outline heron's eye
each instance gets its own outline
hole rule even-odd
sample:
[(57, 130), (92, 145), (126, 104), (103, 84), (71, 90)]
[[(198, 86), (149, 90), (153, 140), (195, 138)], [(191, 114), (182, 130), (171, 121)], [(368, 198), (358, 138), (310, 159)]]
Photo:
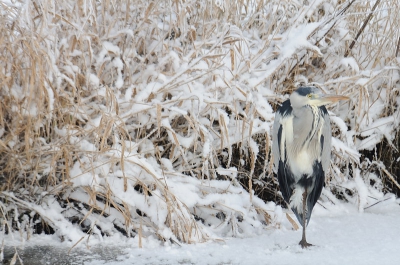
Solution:
[(310, 100), (312, 98), (312, 94), (308, 94), (307, 96)]

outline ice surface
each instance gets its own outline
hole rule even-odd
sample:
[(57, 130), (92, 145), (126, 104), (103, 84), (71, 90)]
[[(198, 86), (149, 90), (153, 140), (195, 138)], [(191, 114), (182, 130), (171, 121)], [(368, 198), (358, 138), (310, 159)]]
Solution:
[[(72, 249), (71, 254), (67, 255), (70, 245), (58, 241), (54, 236), (36, 235), (22, 246), (18, 239), (7, 241), (5, 255), (5, 261), (10, 260), (15, 251), (11, 246), (15, 245), (25, 264), (65, 264), (80, 264), (93, 265), (102, 264), (117, 265), (140, 264), (266, 264), (305, 264), (350, 264), (354, 265), (395, 264), (398, 259), (398, 239), (400, 235), (400, 230), (398, 226), (398, 217), (400, 213), (399, 201), (395, 202), (392, 199), (389, 203), (366, 209), (364, 213), (359, 213), (355, 206), (346, 205), (333, 211), (328, 211), (317, 205), (307, 230), (307, 240), (316, 246), (303, 250), (298, 244), (301, 237), (301, 230), (294, 231), (288, 222), (284, 222), (279, 229), (265, 229), (260, 234), (244, 238), (225, 238), (212, 242), (188, 245), (179, 245), (168, 242), (161, 244), (154, 238), (143, 238), (143, 248), (138, 248), (137, 238), (131, 239), (116, 237), (87, 250), (84, 242), (79, 246)], [(31, 252), (32, 245), (36, 247), (35, 253), (42, 253), (36, 256)], [(41, 252), (41, 248), (46, 249), (45, 253)], [(49, 244), (52, 248), (48, 249)]]

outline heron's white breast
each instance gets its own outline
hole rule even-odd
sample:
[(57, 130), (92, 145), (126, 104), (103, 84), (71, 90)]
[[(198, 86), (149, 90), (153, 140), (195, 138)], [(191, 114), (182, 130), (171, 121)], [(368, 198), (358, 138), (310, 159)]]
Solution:
[(314, 161), (315, 159), (311, 153), (310, 150), (304, 148), (299, 151), (300, 152), (292, 153), (291, 159), (289, 159), (289, 165), (291, 169), (295, 176), (296, 177), (300, 178), (303, 174), (312, 174), (313, 166)]

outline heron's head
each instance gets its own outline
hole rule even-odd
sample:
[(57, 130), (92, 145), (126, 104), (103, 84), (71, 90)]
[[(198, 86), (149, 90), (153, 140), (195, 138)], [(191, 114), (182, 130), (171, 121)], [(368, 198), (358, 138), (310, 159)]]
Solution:
[(297, 108), (302, 107), (307, 105), (316, 106), (320, 106), (329, 104), (337, 102), (341, 100), (348, 100), (349, 98), (345, 96), (337, 95), (323, 94), (319, 88), (310, 86), (311, 87), (300, 87), (291, 94), (290, 100), (292, 107)]

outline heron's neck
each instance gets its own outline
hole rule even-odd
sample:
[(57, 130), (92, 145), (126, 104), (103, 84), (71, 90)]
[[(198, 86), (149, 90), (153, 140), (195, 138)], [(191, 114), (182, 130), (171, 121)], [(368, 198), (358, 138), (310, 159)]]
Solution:
[(307, 109), (308, 108), (311, 110), (313, 119), (311, 128), (303, 144), (303, 148), (305, 146), (308, 146), (312, 139), (319, 134), (322, 125), (321, 112), (319, 108), (319, 107), (311, 105), (307, 105)]

